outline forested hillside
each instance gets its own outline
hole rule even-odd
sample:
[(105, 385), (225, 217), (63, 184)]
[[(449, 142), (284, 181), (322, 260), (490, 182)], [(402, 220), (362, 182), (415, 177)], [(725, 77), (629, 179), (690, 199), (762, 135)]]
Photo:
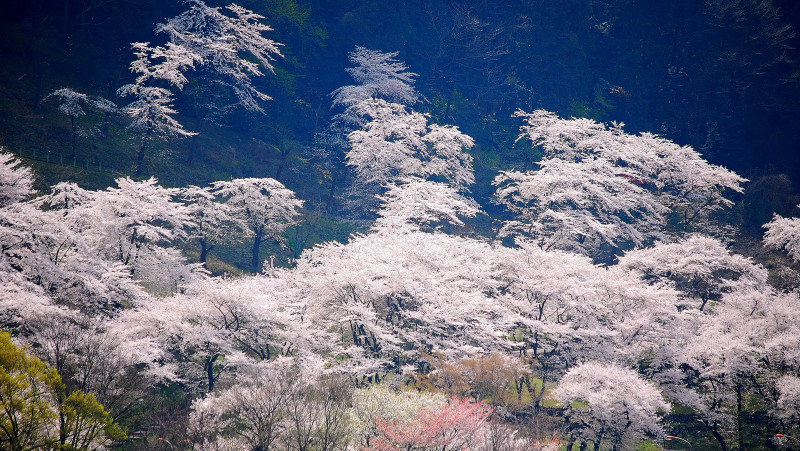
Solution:
[(190, 1), (68, 0), (5, 4), (0, 15), (0, 413), (0, 449), (408, 450), (793, 449), (800, 447), (800, 108), (800, 6), (775, 0), (640, 2), (610, 0), (467, 2), (441, 0), (389, 2), (256, 0), (233, 3)]

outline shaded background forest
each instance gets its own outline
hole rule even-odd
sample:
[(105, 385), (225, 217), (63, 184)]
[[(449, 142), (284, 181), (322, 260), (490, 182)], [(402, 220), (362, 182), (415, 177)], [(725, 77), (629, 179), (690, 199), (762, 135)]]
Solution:
[[(800, 4), (789, 0), (772, 2), (751, 0), (661, 1), (405, 1), (399, 2), (244, 0), (241, 5), (265, 16), (273, 30), (268, 37), (284, 45), (274, 73), (254, 80), (257, 87), (275, 99), (266, 103), (264, 115), (239, 111), (211, 122), (202, 106), (214, 93), (198, 83), (190, 83), (175, 102), (179, 120), (199, 136), (164, 144), (160, 154), (149, 159), (146, 172), (168, 185), (202, 184), (232, 177), (275, 177), (320, 211), (337, 212), (336, 196), (343, 183), (313, 153), (315, 133), (325, 128), (332, 113), (330, 91), (349, 83), (347, 53), (357, 45), (398, 54), (398, 58), (419, 74), (416, 87), (427, 100), (416, 108), (431, 114), (434, 122), (455, 124), (475, 139), (476, 199), (490, 212), (491, 179), (498, 169), (525, 169), (539, 157), (526, 145), (514, 146), (520, 124), (510, 116), (515, 109), (545, 108), (561, 115), (625, 122), (628, 132), (650, 131), (698, 149), (709, 162), (726, 166), (751, 180), (745, 197), (739, 200), (738, 219), (747, 231), (757, 236), (774, 211), (790, 216), (797, 201), (794, 195), (800, 182), (799, 39)], [(79, 136), (76, 162), (69, 162), (70, 123), (45, 96), (62, 86), (114, 100), (116, 88), (130, 81), (131, 42), (149, 41), (158, 44), (165, 38), (154, 33), (154, 25), (183, 11), (183, 3), (142, 0), (66, 0), (5, 3), (0, 12), (0, 142), (37, 170), (41, 189), (66, 179), (94, 189), (112, 185), (114, 177), (134, 172), (137, 144), (121, 117), (113, 118), (102, 134)], [(92, 116), (81, 119), (86, 129), (104, 121)], [(294, 254), (310, 243), (294, 243)]]

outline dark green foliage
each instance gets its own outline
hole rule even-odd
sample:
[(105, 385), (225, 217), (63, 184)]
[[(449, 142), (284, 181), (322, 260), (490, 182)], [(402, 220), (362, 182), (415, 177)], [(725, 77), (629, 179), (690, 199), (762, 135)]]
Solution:
[(54, 403), (54, 393), (61, 389), (61, 382), (57, 372), (53, 369), (48, 369), (42, 361), (29, 355), (10, 340), (10, 334), (0, 331), (0, 445), (3, 449), (14, 450), (36, 449), (55, 445), (56, 439), (52, 434), (52, 426), (58, 421)]
[(775, 175), (768, 175), (757, 178), (750, 183), (742, 201), (743, 228), (749, 233), (760, 237), (764, 231), (762, 226), (771, 220), (774, 214), (778, 214), (782, 216), (791, 216), (798, 203), (798, 196), (794, 194), (791, 181), (785, 173)]
[(26, 351), (12, 342), (9, 333), (0, 330), (0, 448), (11, 450), (51, 449), (78, 450), (94, 448), (110, 440), (124, 440), (127, 435), (92, 394), (77, 390), (66, 396), (66, 387), (55, 368), (50, 368), (38, 358), (27, 355)]

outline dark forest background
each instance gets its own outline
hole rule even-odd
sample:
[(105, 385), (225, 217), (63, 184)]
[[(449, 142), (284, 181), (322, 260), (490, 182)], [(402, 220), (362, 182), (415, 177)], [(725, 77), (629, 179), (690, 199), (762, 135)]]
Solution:
[[(736, 211), (742, 228), (756, 237), (774, 212), (791, 216), (800, 184), (800, 37), (800, 4), (794, 1), (733, 0), (677, 1), (596, 0), (454, 1), (242, 0), (239, 4), (265, 16), (273, 30), (268, 37), (284, 44), (274, 73), (254, 80), (258, 88), (275, 99), (265, 104), (265, 114), (237, 112), (210, 124), (199, 106), (209, 94), (200, 83), (190, 83), (177, 99), (178, 120), (199, 136), (163, 144), (160, 153), (149, 158), (146, 172), (167, 185), (201, 184), (232, 177), (275, 177), (308, 201), (307, 208), (336, 216), (339, 182), (314, 155), (314, 137), (332, 117), (330, 91), (353, 82), (344, 69), (349, 66), (346, 54), (357, 45), (387, 52), (399, 51), (398, 58), (419, 74), (416, 85), (426, 101), (414, 108), (431, 114), (435, 122), (457, 125), (476, 140), (474, 154), (478, 181), (472, 193), (485, 209), (492, 209), (490, 181), (499, 169), (526, 169), (537, 157), (528, 145), (514, 145), (520, 123), (510, 115), (517, 109), (545, 108), (561, 115), (624, 122), (628, 132), (652, 131), (678, 143), (692, 146), (712, 163), (723, 165), (752, 180)], [(146, 0), (3, 1), (0, 18), (0, 143), (35, 168), (42, 189), (66, 179), (94, 189), (112, 185), (114, 177), (134, 173), (137, 146), (122, 116), (110, 117), (103, 133), (78, 137), (77, 159), (69, 162), (71, 124), (45, 96), (62, 86), (125, 103), (114, 95), (119, 86), (130, 82), (131, 42), (163, 43), (165, 37), (154, 34), (155, 25), (186, 10), (184, 3)], [(91, 115), (80, 119), (86, 129), (105, 120)], [(294, 253), (309, 243), (294, 243)]]

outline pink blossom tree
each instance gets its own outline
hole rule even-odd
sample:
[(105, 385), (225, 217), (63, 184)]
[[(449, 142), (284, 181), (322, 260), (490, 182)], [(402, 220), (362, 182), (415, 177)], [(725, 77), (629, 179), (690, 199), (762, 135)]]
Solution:
[(375, 419), (378, 434), (365, 449), (385, 451), (395, 450), (442, 451), (451, 451), (477, 448), (483, 441), (484, 428), (493, 410), (485, 403), (453, 398), (447, 404), (434, 408), (421, 408), (413, 418), (406, 422), (402, 421), (389, 422), (382, 419)]

